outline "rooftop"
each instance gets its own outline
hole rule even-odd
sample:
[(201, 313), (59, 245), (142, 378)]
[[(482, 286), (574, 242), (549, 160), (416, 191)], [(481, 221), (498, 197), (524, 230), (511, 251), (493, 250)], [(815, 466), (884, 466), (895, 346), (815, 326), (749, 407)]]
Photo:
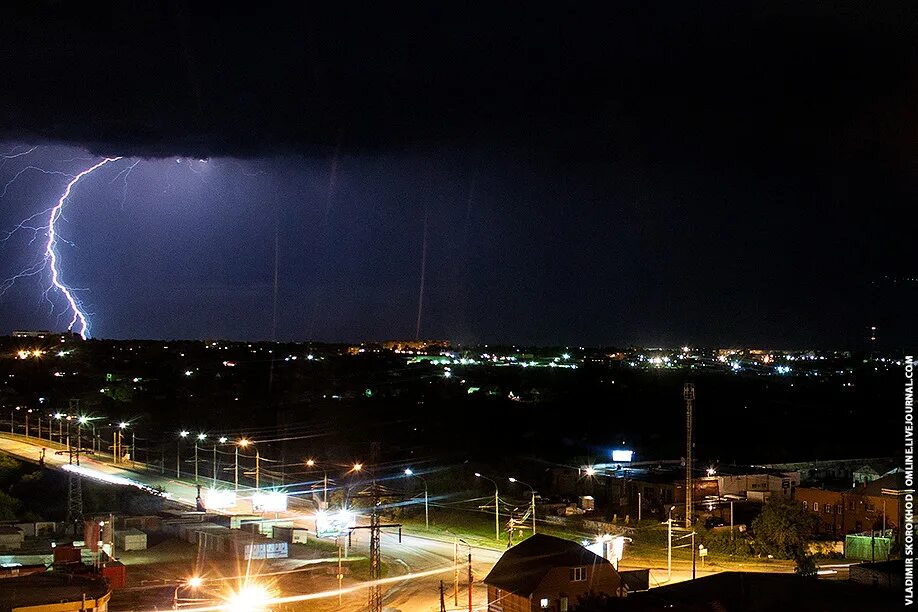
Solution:
[(0, 612), (7, 612), (16, 608), (71, 601), (81, 601), (84, 596), (88, 599), (98, 599), (110, 593), (111, 591), (106, 580), (100, 577), (89, 575), (78, 575), (50, 572), (0, 579)]
[(588, 565), (609, 564), (607, 560), (595, 554), (576, 542), (542, 534), (536, 534), (506, 551), (484, 580), (487, 584), (518, 595), (530, 596), (549, 570), (559, 567), (572, 567)]

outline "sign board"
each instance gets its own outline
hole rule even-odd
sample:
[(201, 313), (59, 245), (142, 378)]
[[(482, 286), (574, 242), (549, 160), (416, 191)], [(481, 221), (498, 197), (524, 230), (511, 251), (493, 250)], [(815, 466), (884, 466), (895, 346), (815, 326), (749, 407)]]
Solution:
[(708, 549), (703, 546), (704, 545), (699, 545), (699, 549), (698, 553), (700, 557), (706, 557), (708, 553)]
[(351, 512), (345, 510), (341, 510), (336, 512), (317, 512), (316, 517), (316, 536), (322, 538), (338, 537), (347, 534), (349, 528), (356, 527), (356, 516)]
[(612, 461), (616, 462), (631, 463), (633, 456), (633, 450), (612, 450)]
[(236, 505), (236, 495), (235, 491), (224, 489), (209, 489), (204, 492), (204, 504), (206, 508), (211, 510), (231, 508)]
[(287, 494), (278, 492), (258, 492), (252, 495), (252, 512), (282, 512), (287, 510)]

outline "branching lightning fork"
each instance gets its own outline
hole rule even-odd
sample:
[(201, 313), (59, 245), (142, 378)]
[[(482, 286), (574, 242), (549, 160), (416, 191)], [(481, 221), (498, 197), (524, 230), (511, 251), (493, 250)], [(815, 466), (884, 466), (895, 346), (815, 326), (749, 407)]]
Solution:
[[(60, 261), (57, 246), (58, 241), (63, 239), (59, 237), (56, 224), (63, 214), (64, 207), (74, 188), (83, 178), (109, 163), (123, 159), (119, 157), (106, 158), (74, 175), (56, 171), (49, 171), (33, 166), (26, 167), (18, 173), (4, 187), (0, 196), (5, 195), (7, 189), (22, 173), (29, 169), (33, 169), (49, 174), (58, 174), (66, 176), (70, 179), (60, 197), (54, 205), (23, 220), (1, 238), (0, 243), (21, 230), (32, 230), (34, 239), (43, 230), (47, 238), (42, 259), (33, 265), (0, 283), (0, 295), (10, 288), (18, 279), (39, 274), (47, 268), (50, 273), (50, 285), (47, 290), (56, 290), (64, 296), (71, 318), (67, 329), (77, 332), (84, 339), (89, 337), (89, 321), (80, 301), (74, 294), (75, 290), (64, 283), (61, 277)], [(31, 225), (34, 220), (47, 214), (47, 223), (39, 226)], [(35, 148), (13, 156), (16, 157), (32, 152)]]

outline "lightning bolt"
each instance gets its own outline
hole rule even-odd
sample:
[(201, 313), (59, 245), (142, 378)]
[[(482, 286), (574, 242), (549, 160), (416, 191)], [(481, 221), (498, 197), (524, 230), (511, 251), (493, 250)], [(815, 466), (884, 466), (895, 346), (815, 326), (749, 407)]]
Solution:
[[(48, 269), (50, 273), (50, 285), (44, 293), (47, 300), (49, 291), (56, 290), (62, 294), (67, 302), (68, 312), (72, 314), (67, 330), (77, 331), (84, 340), (89, 337), (89, 321), (80, 301), (74, 294), (75, 290), (65, 284), (62, 280), (60, 257), (57, 251), (58, 241), (66, 241), (58, 235), (57, 223), (62, 217), (64, 208), (74, 188), (83, 178), (109, 163), (123, 159), (120, 157), (106, 158), (76, 174), (47, 170), (34, 166), (28, 166), (20, 171), (0, 189), (0, 198), (6, 195), (8, 189), (26, 170), (33, 170), (48, 174), (62, 175), (69, 179), (62, 194), (55, 204), (22, 220), (0, 238), (0, 242), (4, 242), (19, 231), (26, 230), (33, 233), (30, 245), (43, 231), (47, 239), (45, 243), (43, 257), (36, 263), (0, 283), (0, 295), (6, 292), (19, 279), (37, 275)], [(136, 162), (116, 177), (122, 177), (126, 180), (130, 170), (140, 162)], [(18, 157), (34, 151), (33, 147), (28, 151), (12, 155), (12, 152), (3, 157), (11, 156)], [(46, 223), (39, 225), (35, 220), (43, 217), (47, 219)]]
[(73, 179), (68, 182), (62, 195), (55, 206), (51, 207), (48, 219), (47, 241), (44, 260), (48, 262), (51, 273), (51, 285), (64, 295), (73, 315), (67, 330), (73, 330), (79, 322), (79, 328), (78, 332), (84, 340), (89, 337), (89, 326), (87, 318), (79, 301), (74, 296), (71, 289), (66, 286), (60, 279), (60, 272), (57, 251), (56, 253), (57, 235), (55, 224), (62, 214), (63, 208), (74, 187), (81, 179), (109, 163), (120, 160), (121, 157), (106, 158), (75, 175)]

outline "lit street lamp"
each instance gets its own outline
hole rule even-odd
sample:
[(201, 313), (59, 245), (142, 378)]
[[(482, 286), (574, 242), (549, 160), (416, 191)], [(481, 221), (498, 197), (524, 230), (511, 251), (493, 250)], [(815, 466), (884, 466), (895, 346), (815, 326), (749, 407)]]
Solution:
[(194, 456), (195, 476), (194, 480), (197, 484), (199, 475), (198, 452), (198, 441), (203, 442), (206, 438), (206, 434), (202, 433), (199, 433), (195, 442), (194, 449)]
[(179, 608), (178, 604), (179, 600), (178, 594), (179, 590), (185, 588), (195, 590), (203, 585), (203, 579), (197, 576), (193, 576), (182, 582), (177, 585), (174, 592), (173, 603), (173, 610), (178, 610)]
[(185, 430), (179, 431), (179, 437), (177, 441), (177, 453), (176, 474), (176, 478), (180, 480), (180, 467), (181, 463), (180, 456), (180, 446), (182, 439), (186, 438), (189, 434), (189, 432)]
[[(255, 442), (245, 438), (241, 438), (237, 443), (236, 458), (236, 473), (235, 477), (236, 481), (236, 488), (238, 491), (238, 447), (247, 448), (250, 444), (254, 446)], [(255, 488), (257, 492), (260, 487), (260, 453), (258, 448), (256, 446), (256, 452), (255, 457), (256, 461), (255, 466)]]
[[(116, 463), (121, 463), (124, 456), (124, 452), (123, 448), (124, 444), (123, 435), (124, 430), (129, 426), (129, 423), (122, 421), (118, 425), (118, 429), (114, 430), (115, 442), (115, 449), (113, 453), (116, 458)], [(131, 449), (131, 457), (133, 461), (133, 448)]]
[(672, 567), (672, 513), (676, 506), (674, 505), (670, 507), (668, 514), (667, 526), (668, 540), (668, 554), (667, 561), (668, 581), (671, 581)]
[[(213, 448), (213, 454), (212, 477), (212, 486), (215, 490), (216, 488), (217, 477), (218, 469), (217, 444), (215, 441)], [(219, 444), (224, 444), (228, 442), (228, 438), (224, 436), (220, 436), (218, 440)]]
[[(327, 470), (323, 469), (323, 495), (322, 502), (327, 510), (327, 502), (328, 504), (327, 495), (328, 481), (327, 474)], [(315, 467), (316, 463), (315, 459), (310, 458), (306, 460), (306, 466), (310, 468)]]
[(532, 523), (532, 530), (533, 536), (536, 532), (536, 515), (535, 496), (535, 492), (532, 486), (513, 477), (510, 477), (509, 480), (512, 483), (516, 483), (520, 484), (529, 488), (531, 493), (531, 501)]
[(495, 539), (500, 542), (499, 508), (499, 492), (497, 483), (493, 480), (484, 476), (480, 473), (476, 472), (475, 477), (491, 482), (495, 487)]
[(424, 486), (424, 494), (425, 516), (425, 529), (429, 531), (429, 516), (428, 493), (428, 489), (427, 484), (425, 479), (418, 475), (413, 472), (409, 467), (404, 470), (405, 477), (414, 477), (420, 479)]

